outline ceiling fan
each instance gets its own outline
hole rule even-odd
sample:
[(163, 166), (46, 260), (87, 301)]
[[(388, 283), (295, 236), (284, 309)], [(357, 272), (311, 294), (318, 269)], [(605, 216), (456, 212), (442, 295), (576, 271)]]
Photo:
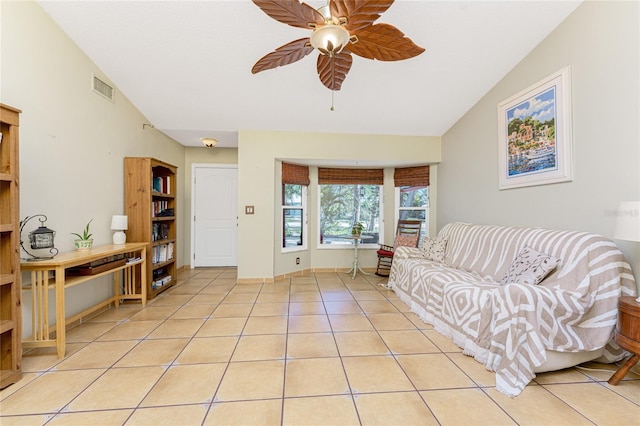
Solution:
[(328, 0), (327, 5), (316, 9), (298, 0), (252, 0), (256, 5), (269, 16), (278, 21), (295, 27), (309, 29), (313, 31), (310, 37), (295, 40), (280, 47), (258, 60), (252, 69), (252, 74), (296, 62), (308, 55), (316, 49), (320, 52), (317, 62), (317, 70), (321, 82), (332, 91), (339, 91), (353, 61), (352, 54), (374, 60), (395, 61), (413, 58), (426, 50), (418, 46), (394, 26), (383, 23), (374, 24), (375, 20), (393, 4), (394, 0)]

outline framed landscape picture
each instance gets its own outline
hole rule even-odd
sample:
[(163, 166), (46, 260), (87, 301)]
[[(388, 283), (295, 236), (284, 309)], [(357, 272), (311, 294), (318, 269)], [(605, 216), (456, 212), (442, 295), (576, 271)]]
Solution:
[(499, 182), (499, 190), (521, 187), (571, 181), (572, 177), (571, 84), (570, 79), (570, 67), (566, 67), (530, 87), (498, 104)]

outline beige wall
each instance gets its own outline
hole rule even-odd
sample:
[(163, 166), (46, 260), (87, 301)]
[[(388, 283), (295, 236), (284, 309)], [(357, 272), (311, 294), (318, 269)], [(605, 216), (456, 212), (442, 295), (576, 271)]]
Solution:
[[(185, 148), (155, 129), (143, 129), (141, 124), (149, 122), (116, 87), (115, 102), (109, 102), (90, 91), (92, 72), (109, 83), (109, 78), (73, 43), (35, 2), (2, 2), (2, 102), (23, 109), (21, 128), (21, 216), (43, 213), (49, 217), (48, 226), (57, 231), (56, 246), (63, 252), (73, 250), (71, 232), (79, 232), (89, 219), (93, 219), (91, 230), (97, 245), (110, 243), (112, 234), (109, 225), (111, 215), (124, 212), (123, 177), (123, 158), (127, 156), (151, 156), (176, 165), (185, 196), (178, 199), (179, 266), (189, 265), (191, 224), (191, 169), (194, 164), (238, 164), (239, 151), (235, 149)], [(440, 161), (439, 138), (347, 135), (294, 134), (250, 132), (245, 135), (240, 181), (255, 180), (268, 184), (266, 188), (255, 185), (240, 186), (240, 205), (256, 203), (260, 230), (268, 229), (268, 248), (256, 256), (250, 226), (240, 235), (240, 276), (269, 278), (279, 271), (288, 272), (288, 259), (275, 268), (274, 227), (275, 158), (342, 160), (346, 159), (389, 163), (390, 157), (410, 165)], [(112, 294), (110, 280), (105, 278), (68, 290), (68, 315), (74, 314)], [(343, 255), (315, 256), (315, 264), (342, 266)], [(24, 294), (25, 335), (30, 328), (30, 299)], [(268, 220), (262, 221), (262, 206), (268, 206)], [(256, 270), (254, 259), (266, 259), (266, 267), (259, 261)], [(252, 222), (241, 218), (246, 226)], [(266, 166), (268, 175), (261, 174)], [(310, 268), (312, 256), (307, 256)]]
[[(311, 214), (309, 250), (301, 256), (279, 253), (278, 160), (332, 162), (339, 160), (360, 160), (363, 164), (393, 161), (405, 165), (443, 162), (432, 169), (431, 199), (438, 202), (432, 206), (432, 234), (437, 214), (437, 228), (453, 220), (586, 230), (612, 236), (615, 217), (610, 214), (621, 200), (640, 200), (640, 154), (638, 64), (638, 2), (586, 2), (579, 8), (442, 137), (442, 154), (439, 137), (378, 136), (272, 132), (240, 132), (240, 149), (184, 148), (155, 129), (142, 130), (142, 124), (150, 122), (117, 90), (114, 104), (90, 91), (91, 73), (109, 80), (34, 2), (1, 2), (1, 73), (0, 98), (3, 103), (22, 109), (20, 134), (21, 150), (21, 217), (44, 212), (49, 218), (47, 225), (57, 231), (56, 246), (62, 251), (73, 250), (71, 232), (78, 232), (91, 217), (96, 245), (111, 242), (110, 216), (123, 211), (123, 157), (128, 156), (151, 156), (177, 165), (185, 196), (178, 199), (179, 265), (189, 264), (191, 223), (191, 168), (193, 164), (239, 164), (239, 206), (256, 205), (256, 215), (239, 217), (239, 277), (266, 279), (301, 268), (294, 264), (295, 257), (301, 257), (303, 268), (348, 266), (352, 253), (315, 249), (315, 217)], [(502, 191), (498, 191), (496, 104), (568, 64), (573, 69), (574, 182)], [(107, 279), (68, 290), (68, 316), (112, 294)], [(640, 251), (637, 244), (617, 241), (636, 271), (640, 271)], [(385, 218), (393, 217), (393, 189), (389, 185), (390, 167), (385, 172)], [(25, 294), (23, 313), (25, 335), (30, 329), (30, 298)], [(312, 184), (309, 200), (311, 212), (317, 209), (317, 196)], [(365, 266), (372, 266), (375, 258), (372, 251), (364, 255)]]
[[(184, 147), (154, 129), (143, 129), (141, 124), (149, 122), (116, 87), (114, 104), (91, 91), (92, 73), (108, 81), (95, 64), (73, 43), (35, 2), (1, 2), (1, 79), (0, 98), (3, 103), (21, 109), (20, 138), (21, 217), (42, 213), (48, 216), (47, 226), (56, 231), (55, 245), (62, 252), (73, 251), (72, 232), (79, 232), (90, 219), (95, 245), (111, 244), (113, 232), (110, 228), (111, 215), (124, 213), (123, 158), (127, 156), (151, 156), (178, 166), (178, 179), (184, 180)], [(67, 315), (72, 315), (112, 295), (111, 278), (103, 278), (67, 290)], [(30, 335), (31, 301), (28, 292), (23, 292), (23, 334)], [(183, 248), (184, 201), (178, 197), (178, 225), (180, 232), (178, 243)], [(178, 266), (184, 263), (183, 251), (178, 251)]]
[[(571, 15), (443, 136), (443, 161), (439, 167), (438, 228), (451, 221), (543, 227), (594, 232), (612, 238), (616, 216), (611, 214), (622, 200), (640, 200), (639, 63), (639, 2), (590, 2), (584, 3)], [(572, 67), (572, 85), (574, 177), (573, 182), (498, 191), (497, 104), (567, 65)], [(636, 277), (640, 278), (640, 243), (615, 241), (632, 264)]]
[[(313, 184), (309, 186), (309, 250), (304, 252), (281, 254), (279, 246), (280, 183), (279, 160), (288, 160), (294, 162), (321, 165), (331, 165), (338, 161), (358, 161), (363, 168), (373, 164), (391, 163), (410, 165), (440, 162), (440, 137), (432, 137), (278, 132), (241, 131), (239, 135), (238, 161), (239, 165), (239, 234), (238, 277), (244, 279), (267, 279), (299, 269), (335, 267), (339, 268), (348, 267), (352, 259), (352, 251), (316, 249), (317, 240), (317, 186)], [(393, 218), (393, 198), (388, 199), (389, 190), (385, 190), (385, 217)], [(376, 253), (364, 251), (362, 259), (365, 267), (373, 267)], [(244, 215), (244, 205), (255, 205), (255, 215)], [(317, 182), (316, 168), (311, 169), (311, 180)], [(295, 265), (295, 257), (301, 257), (301, 265)], [(384, 174), (389, 178), (389, 171)]]

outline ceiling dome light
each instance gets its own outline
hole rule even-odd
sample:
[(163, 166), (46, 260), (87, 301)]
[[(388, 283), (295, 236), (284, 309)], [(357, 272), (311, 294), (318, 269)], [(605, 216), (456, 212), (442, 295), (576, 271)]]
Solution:
[(328, 24), (314, 30), (310, 38), (310, 42), (312, 46), (323, 54), (331, 57), (340, 52), (347, 44), (349, 42), (350, 36), (349, 32), (342, 26), (333, 24)]
[(208, 137), (206, 137), (201, 139), (202, 142), (205, 147), (211, 148), (215, 147), (218, 142), (217, 139)]

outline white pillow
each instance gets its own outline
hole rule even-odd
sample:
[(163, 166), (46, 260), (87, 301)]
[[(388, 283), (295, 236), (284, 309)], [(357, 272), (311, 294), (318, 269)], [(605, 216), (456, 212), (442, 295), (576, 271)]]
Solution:
[(508, 271), (500, 280), (500, 284), (517, 283), (522, 284), (537, 285), (555, 268), (560, 261), (560, 259), (539, 252), (527, 246), (525, 246), (516, 257), (510, 266)]
[(447, 240), (441, 237), (436, 238), (424, 237), (422, 241), (422, 257), (428, 260), (443, 263), (444, 261), (445, 252)]

